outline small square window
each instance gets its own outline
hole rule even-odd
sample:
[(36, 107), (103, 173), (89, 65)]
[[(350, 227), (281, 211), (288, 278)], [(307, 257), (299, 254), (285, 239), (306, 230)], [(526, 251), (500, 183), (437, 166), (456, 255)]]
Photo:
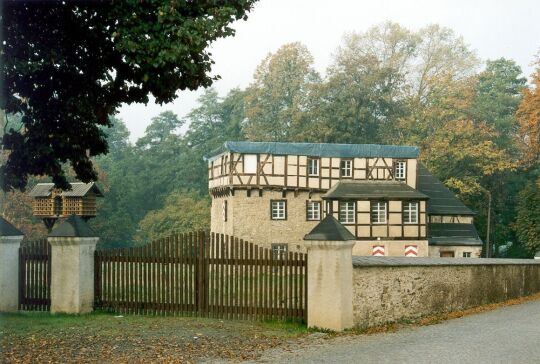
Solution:
[(340, 202), (339, 205), (339, 221), (343, 223), (355, 223), (355, 202)]
[(395, 165), (395, 179), (398, 180), (405, 180), (406, 178), (406, 162), (404, 161), (397, 161)]
[(319, 201), (307, 201), (306, 212), (306, 219), (309, 221), (317, 221), (321, 219), (321, 202)]
[(271, 245), (272, 255), (273, 259), (285, 259), (287, 256), (288, 249), (288, 245), (286, 244), (273, 244)]
[(372, 224), (385, 224), (387, 221), (387, 206), (386, 202), (382, 202), (378, 201), (379, 202), (372, 202), (371, 205), (371, 220)]
[(274, 220), (285, 220), (286, 218), (286, 200), (272, 200), (271, 203), (271, 219)]
[(340, 171), (341, 177), (352, 177), (352, 160), (341, 160), (340, 165)]
[(471, 252), (463, 252), (463, 257), (466, 258), (470, 258), (471, 256)]
[(317, 158), (309, 158), (307, 159), (308, 167), (308, 175), (311, 176), (318, 176), (319, 174), (319, 159)]

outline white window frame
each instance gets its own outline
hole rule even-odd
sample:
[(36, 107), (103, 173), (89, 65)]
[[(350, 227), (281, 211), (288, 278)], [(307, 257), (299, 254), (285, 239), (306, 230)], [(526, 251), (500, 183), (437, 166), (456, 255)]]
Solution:
[(419, 216), (419, 203), (414, 201), (405, 201), (407, 202), (403, 202), (403, 220), (404, 224), (418, 224)]
[(270, 205), (271, 203), (270, 212), (272, 221), (273, 220), (286, 220), (287, 216), (287, 207), (286, 200), (271, 200)]
[(319, 158), (314, 158), (308, 157), (307, 160), (307, 172), (308, 176), (319, 176)]
[(282, 259), (287, 257), (288, 249), (288, 244), (284, 243), (272, 243), (271, 246), (272, 255), (273, 259)]
[(255, 154), (244, 154), (244, 158), (243, 162), (244, 162), (243, 168), (244, 166), (243, 173), (246, 174), (256, 174), (257, 172), (257, 155)]
[(351, 159), (342, 159), (340, 163), (340, 175), (341, 177), (350, 178), (352, 177), (352, 166), (353, 164)]
[(339, 204), (339, 220), (341, 223), (348, 224), (354, 224), (356, 220), (356, 202), (352, 201), (340, 201)]
[(370, 209), (371, 221), (372, 224), (386, 224), (387, 222), (387, 202), (383, 201), (373, 201), (372, 200)]
[(470, 252), (463, 252), (462, 256), (465, 258), (471, 258), (472, 253)]
[(395, 168), (395, 180), (398, 180), (402, 181), (406, 180), (406, 172), (407, 174), (406, 168), (407, 170), (406, 164), (407, 166), (406, 161), (405, 161), (399, 160), (401, 161), (396, 161)]
[(321, 202), (319, 201), (312, 201), (308, 200), (307, 202), (306, 211), (306, 220), (309, 221), (317, 221), (321, 220)]

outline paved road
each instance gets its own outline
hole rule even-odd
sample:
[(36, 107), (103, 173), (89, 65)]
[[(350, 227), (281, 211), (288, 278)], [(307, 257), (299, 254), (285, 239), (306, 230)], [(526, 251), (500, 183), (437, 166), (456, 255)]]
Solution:
[(342, 337), (326, 340), (317, 340), (317, 343), (288, 352), (281, 349), (267, 352), (257, 361), (271, 363), (416, 363), (540, 363), (540, 299), (523, 304), (503, 308), (493, 311), (451, 320), (435, 325), (406, 329), (393, 333)]

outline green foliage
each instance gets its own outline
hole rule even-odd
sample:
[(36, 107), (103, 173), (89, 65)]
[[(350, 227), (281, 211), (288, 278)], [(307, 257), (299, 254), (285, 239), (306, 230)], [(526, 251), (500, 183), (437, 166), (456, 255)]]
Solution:
[(525, 246), (530, 253), (534, 253), (540, 250), (540, 178), (536, 182), (534, 181), (529, 182), (523, 190), (519, 194), (518, 202), (516, 210), (517, 212), (515, 225), (517, 236), (522, 245)]
[(208, 230), (210, 222), (210, 199), (200, 197), (194, 193), (174, 192), (167, 196), (163, 208), (149, 212), (140, 222), (136, 240), (143, 242), (173, 235), (172, 234), (190, 232), (201, 230)]
[(64, 166), (66, 162), (70, 163), (78, 179), (87, 182), (98, 178), (89, 158), (108, 152), (106, 136), (100, 126), (110, 126), (108, 116), (114, 113), (122, 103), (147, 102), (152, 94), (158, 103), (169, 102), (175, 98), (176, 91), (209, 86), (218, 77), (209, 75), (213, 61), (207, 47), (216, 39), (233, 35), (232, 22), (245, 17), (255, 1), (249, 0), (235, 0), (223, 2), (145, 1), (129, 1), (57, 2), (10, 1), (3, 4), (2, 27), (3, 39), (1, 71), (0, 108), (7, 113), (21, 113), (24, 127), (21, 131), (12, 130), (3, 136), (3, 147), (10, 151), (7, 162), (0, 167), (1, 181), (3, 190), (24, 189), (29, 175), (49, 175), (58, 187), (68, 187)]

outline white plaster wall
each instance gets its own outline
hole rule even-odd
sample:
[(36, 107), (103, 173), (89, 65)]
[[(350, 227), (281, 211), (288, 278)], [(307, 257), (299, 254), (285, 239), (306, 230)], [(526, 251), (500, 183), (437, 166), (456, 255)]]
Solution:
[(20, 244), (23, 239), (23, 236), (12, 236), (10, 237), (0, 237), (0, 312), (14, 312), (18, 310), (19, 269), (19, 261), (18, 256)]

